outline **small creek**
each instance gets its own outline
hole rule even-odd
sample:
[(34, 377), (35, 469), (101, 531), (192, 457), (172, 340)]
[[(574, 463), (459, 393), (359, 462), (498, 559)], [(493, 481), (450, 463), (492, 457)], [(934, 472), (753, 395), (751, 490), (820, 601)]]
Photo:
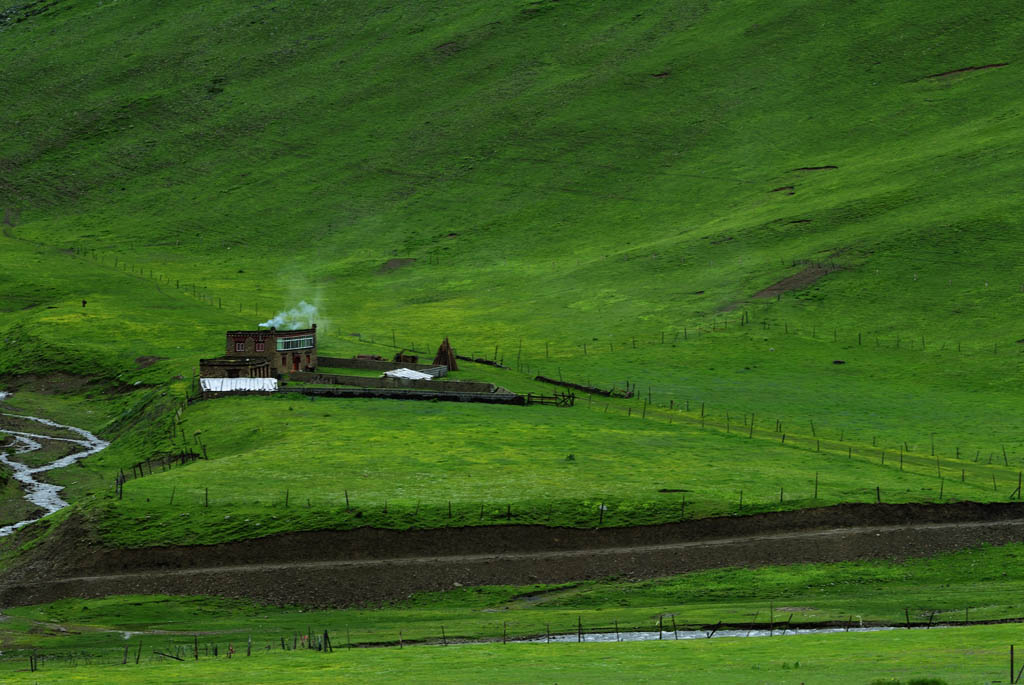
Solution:
[[(0, 527), (0, 537), (9, 535), (16, 530), (69, 505), (58, 494), (64, 487), (36, 480), (35, 475), (48, 471), (66, 467), (107, 447), (109, 443), (83, 429), (57, 423), (43, 418), (0, 412), (0, 416), (7, 416), (37, 423), (43, 426), (60, 429), (79, 436), (79, 438), (55, 437), (38, 433), (19, 431), (3, 428), (0, 432), (13, 437), (13, 442), (4, 452), (0, 452), (0, 461), (11, 469), (13, 477), (24, 486), (26, 500), (45, 510), (44, 514), (9, 525)], [(75, 445), (82, 449), (42, 466), (31, 467), (12, 458), (40, 450), (48, 440)], [(0, 401), (8, 397), (10, 393), (0, 392)]]
[[(872, 627), (790, 628), (776, 629), (772, 631), (762, 629), (705, 631), (683, 630), (676, 631), (668, 630), (660, 632), (656, 631), (605, 633), (564, 634), (545, 636), (523, 639), (509, 640), (518, 643), (574, 642), (622, 642), (664, 640), (684, 640), (714, 638), (737, 638), (841, 633), (846, 632), (873, 632), (906, 629), (899, 626), (876, 626)], [(945, 627), (939, 623), (929, 628)], [(925, 628), (914, 626), (914, 630)]]

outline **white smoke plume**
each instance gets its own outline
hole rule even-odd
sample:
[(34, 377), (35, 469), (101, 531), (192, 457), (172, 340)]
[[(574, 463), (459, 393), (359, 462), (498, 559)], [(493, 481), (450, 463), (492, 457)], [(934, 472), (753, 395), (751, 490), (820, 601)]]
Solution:
[(317, 315), (317, 307), (309, 304), (303, 300), (298, 303), (294, 308), (280, 312), (272, 318), (257, 325), (260, 327), (275, 328), (282, 330), (294, 330), (304, 328), (308, 328), (316, 321)]

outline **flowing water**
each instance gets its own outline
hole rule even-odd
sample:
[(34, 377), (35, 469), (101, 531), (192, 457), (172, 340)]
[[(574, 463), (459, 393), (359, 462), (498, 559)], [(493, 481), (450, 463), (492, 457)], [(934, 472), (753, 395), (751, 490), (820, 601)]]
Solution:
[[(59, 494), (63, 487), (36, 480), (34, 476), (47, 471), (66, 467), (107, 447), (109, 443), (83, 429), (60, 424), (43, 418), (0, 412), (0, 416), (8, 416), (37, 423), (41, 426), (61, 429), (81, 437), (77, 438), (55, 437), (37, 433), (3, 429), (3, 433), (12, 437), (13, 441), (0, 455), (0, 461), (11, 469), (13, 477), (23, 485), (25, 492), (24, 499), (45, 510), (44, 514), (9, 525), (0, 527), (0, 537), (9, 535), (16, 530), (69, 505)], [(16, 460), (16, 456), (40, 450), (48, 440), (76, 445), (82, 449), (42, 466), (31, 467)], [(0, 401), (8, 397), (10, 393), (0, 392)]]
[[(569, 642), (623, 642), (661, 640), (682, 640), (735, 637), (758, 637), (837, 633), (848, 632), (874, 632), (904, 629), (896, 626), (811, 628), (787, 628), (783, 627), (771, 631), (762, 629), (742, 630), (698, 630), (660, 631), (587, 633), (580, 635), (574, 633), (535, 637), (526, 639), (509, 640), (520, 643)], [(945, 626), (937, 624), (929, 628), (940, 628)], [(914, 629), (924, 629), (915, 625)]]

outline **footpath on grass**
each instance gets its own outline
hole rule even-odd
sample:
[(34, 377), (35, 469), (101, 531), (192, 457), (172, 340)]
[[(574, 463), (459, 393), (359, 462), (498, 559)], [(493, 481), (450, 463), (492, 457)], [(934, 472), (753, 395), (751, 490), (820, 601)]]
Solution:
[(1024, 506), (1018, 503), (982, 504), (963, 502), (937, 505), (853, 504), (816, 509), (687, 521), (657, 526), (584, 530), (535, 526), (511, 526), (402, 531), (365, 528), (345, 531), (311, 531), (208, 546), (114, 549), (107, 547), (74, 515), (0, 581), (0, 605), (40, 604), (68, 597), (89, 598), (120, 594), (211, 595), (254, 599), (265, 603), (341, 607), (396, 600), (415, 592), (444, 590), (461, 586), (567, 582), (610, 577), (647, 578), (712, 568), (926, 556), (986, 544), (1003, 544), (1024, 540)]

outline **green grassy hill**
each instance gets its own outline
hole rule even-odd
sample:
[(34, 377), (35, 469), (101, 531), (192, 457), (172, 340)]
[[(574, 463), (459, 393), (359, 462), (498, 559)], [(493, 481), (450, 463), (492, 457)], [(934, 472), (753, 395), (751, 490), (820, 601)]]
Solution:
[[(113, 545), (201, 544), (316, 528), (543, 524), (585, 527), (631, 525), (850, 502), (1012, 499), (1024, 465), (1020, 393), (1024, 272), (1021, 261), (1024, 11), (1010, 0), (856, 3), (833, 0), (593, 3), (578, 0), (196, 3), (52, 1), (0, 6), (0, 388), (0, 412), (43, 416), (95, 432), (113, 444), (78, 465), (48, 474), (75, 506), (0, 543), (4, 567), (70, 518)], [(551, 590), (541, 602), (520, 595), (540, 588), (467, 588), (372, 611), (296, 612), (200, 598), (110, 598), (4, 611), (1, 670), (14, 676), (37, 647), (50, 673), (70, 658), (72, 679), (109, 682), (127, 630), (217, 631), (209, 639), (273, 641), (309, 625), (355, 629), (357, 643), (432, 638), (444, 621), (461, 638), (538, 633), (550, 622), (621, 620), (648, 627), (684, 603), (691, 622), (739, 621), (784, 601), (799, 620), (931, 618), (1013, 621), (1018, 548), (1008, 547), (897, 565), (865, 563), (713, 572), (636, 584), (619, 579)], [(972, 627), (930, 631), (638, 645), (470, 645), (448, 650), (353, 650), (340, 656), (260, 651), (252, 658), (266, 681), (364, 679), (385, 670), (457, 680), (654, 678), (685, 669), (712, 683), (750, 670), (758, 680), (834, 682), (941, 675), (950, 682), (985, 681), (1002, 671), (1015, 627)], [(573, 409), (278, 397), (229, 399), (182, 406), (200, 358), (220, 353), (225, 329), (249, 327), (302, 300), (316, 304), (322, 352), (341, 356), (413, 348), (429, 355), (446, 335), (461, 354), (498, 360), (509, 369), (467, 363), (458, 375), (526, 392), (551, 392), (535, 375), (634, 391), (632, 399), (583, 398)], [(255, 668), (209, 659), (162, 665), (149, 651), (186, 649), (196, 637), (147, 634), (145, 662), (113, 680), (253, 680)], [(194, 450), (210, 457), (128, 481), (117, 500), (113, 478), (141, 462)], [(0, 523), (26, 516), (19, 485), (7, 478)]]
[[(840, 2), (632, 3), (629, 8), (570, 1), (439, 3), (206, 3), (192, 10), (157, 2), (75, 4), (65, 1), (11, 8), (0, 17), (0, 61), (5, 91), (0, 158), (0, 373), (12, 387), (70, 374), (59, 388), (91, 396), (97, 412), (90, 425), (119, 440), (80, 474), (58, 476), (77, 498), (105, 491), (114, 470), (171, 448), (169, 417), (200, 358), (218, 352), (223, 329), (251, 325), (303, 298), (318, 305), (324, 349), (344, 352), (386, 342), (429, 351), (447, 334), (461, 352), (503, 359), (507, 387), (532, 391), (536, 372), (609, 387), (637, 384), (637, 399), (612, 403), (608, 423), (593, 406), (559, 414), (558, 455), (604, 431), (623, 431), (617, 459), (645, 493), (661, 486), (660, 460), (701, 460), (694, 439), (744, 465), (783, 448), (721, 435), (721, 427), (753, 416), (759, 430), (832, 441), (868, 459), (868, 447), (942, 458), (935, 478), (899, 488), (932, 499), (939, 474), (994, 465), (1004, 486), (952, 493), (956, 498), (1005, 498), (1024, 458), (1019, 402), (1024, 274), (1019, 265), (1022, 98), (1019, 88), (1021, 12), (1014, 2), (918, 2), (876, 7)], [(537, 435), (517, 417), (496, 437), (474, 428), (479, 416), (430, 428), (485, 454), (496, 448), (524, 459)], [(712, 435), (620, 423), (619, 414), (641, 412), (644, 398), (660, 408), (703, 405)], [(335, 458), (339, 439), (373, 434), (373, 405), (338, 405), (352, 420), (320, 422), (308, 455)], [(558, 477), (525, 474), (508, 488), (526, 500), (562, 493)], [(225, 442), (208, 468), (231, 474), (253, 454), (244, 442)], [(158, 491), (198, 487), (199, 465), (146, 483)], [(870, 493), (882, 465), (853, 462), (849, 492)], [(742, 479), (764, 480), (755, 466), (713, 489), (723, 512)], [(265, 405), (233, 415), (238, 430), (256, 430), (268, 422)], [(13, 400), (59, 413), (75, 401), (27, 395)], [(188, 409), (185, 420), (204, 426), (221, 408)], [(389, 407), (397, 423), (416, 426), (418, 410)], [(455, 487), (415, 495), (443, 503)], [(816, 467), (808, 463), (791, 474), (806, 485)], [(286, 471), (273, 467), (260, 477), (281, 484)], [(310, 493), (334, 498), (335, 483)], [(592, 488), (580, 500), (610, 496)]]

